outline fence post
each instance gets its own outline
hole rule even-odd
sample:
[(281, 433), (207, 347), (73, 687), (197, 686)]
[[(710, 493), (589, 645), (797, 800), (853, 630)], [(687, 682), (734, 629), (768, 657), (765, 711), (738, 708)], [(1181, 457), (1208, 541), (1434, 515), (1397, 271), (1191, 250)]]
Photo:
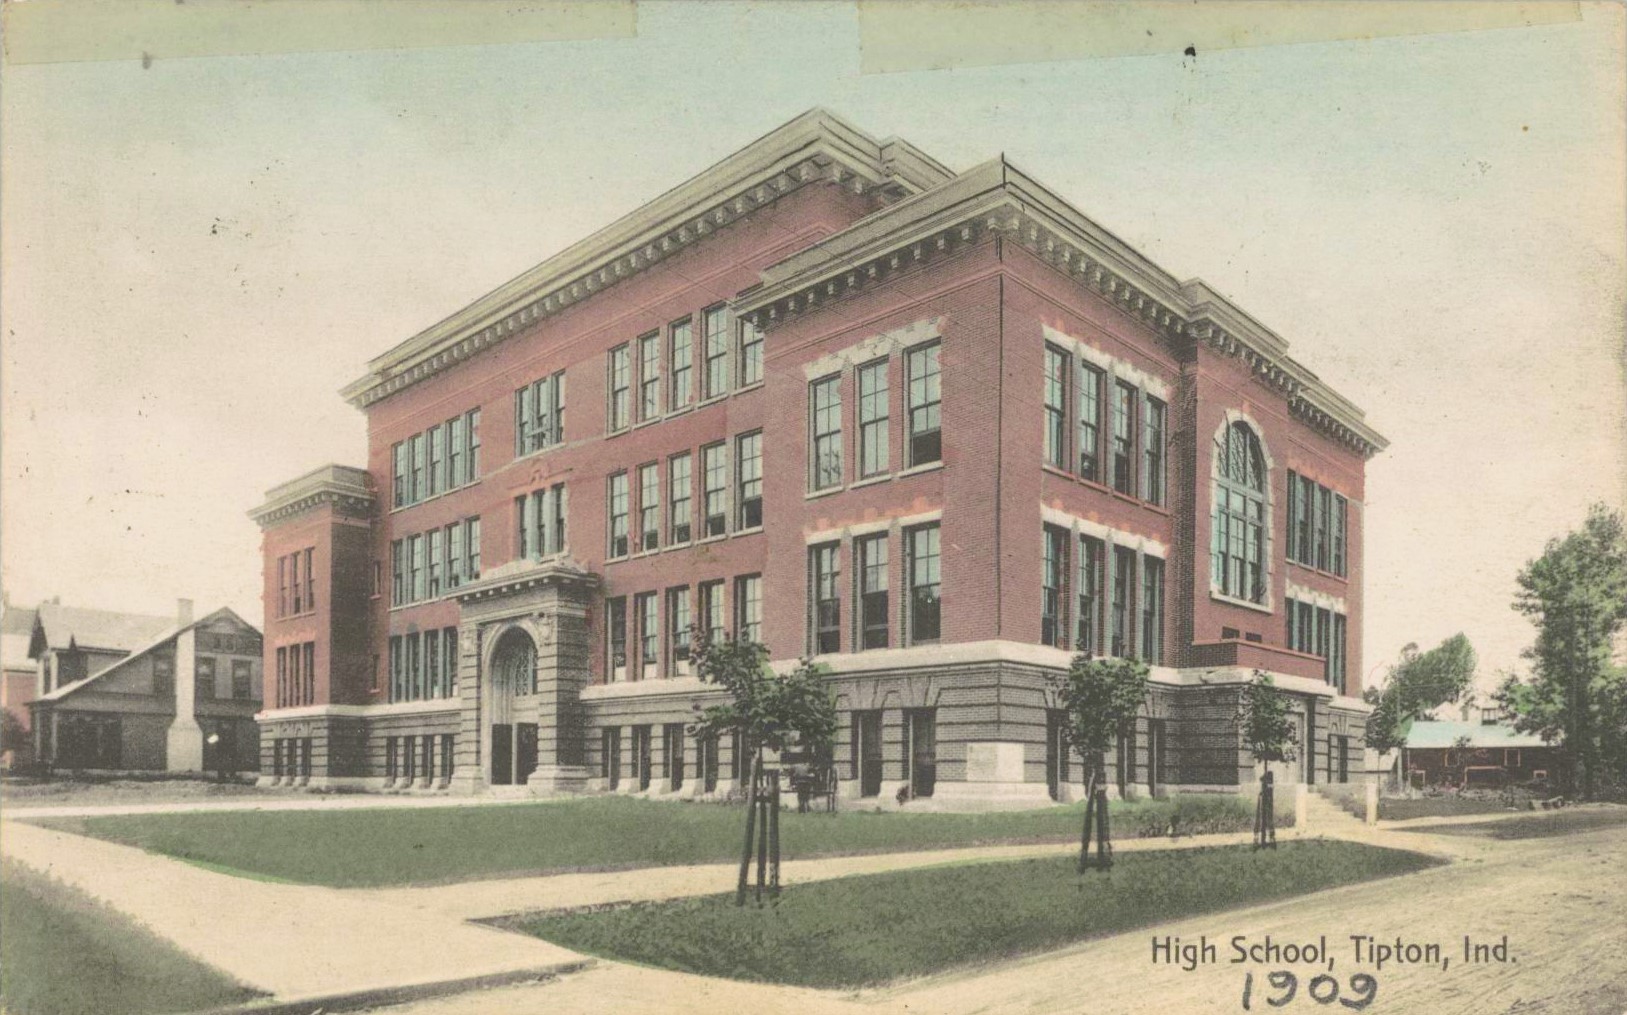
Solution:
[(1367, 782), (1365, 788), (1365, 823), (1369, 826), (1376, 826), (1378, 819), (1378, 785), (1376, 780), (1370, 778)]

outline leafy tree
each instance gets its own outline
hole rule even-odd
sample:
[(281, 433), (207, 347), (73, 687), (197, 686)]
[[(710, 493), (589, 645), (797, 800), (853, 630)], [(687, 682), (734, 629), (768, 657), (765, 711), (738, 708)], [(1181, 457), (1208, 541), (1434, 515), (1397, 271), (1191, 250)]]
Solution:
[[(1083, 872), (1088, 865), (1092, 824), (1097, 806), (1106, 809), (1105, 792), (1100, 789), (1105, 772), (1104, 756), (1116, 737), (1124, 737), (1145, 699), (1149, 667), (1136, 659), (1091, 659), (1081, 654), (1074, 657), (1067, 675), (1054, 681), (1067, 722), (1062, 729), (1063, 746), (1079, 755), (1086, 775), (1086, 806), (1078, 871)], [(1110, 849), (1103, 820), (1098, 826), (1098, 854), (1106, 865)]]
[(20, 719), (9, 710), (0, 710), (0, 751), (16, 751), (22, 749), (31, 742), (29, 731), (25, 729)]
[[(1287, 696), (1275, 687), (1273, 678), (1264, 671), (1256, 670), (1252, 681), (1245, 685), (1239, 697), (1236, 720), (1243, 746), (1258, 763), (1291, 761), (1297, 756), (1297, 730), (1292, 720)], [(1274, 811), (1274, 792), (1269, 769), (1260, 784), (1255, 825), (1255, 845), (1275, 848)]]
[(1476, 652), (1464, 634), (1457, 633), (1426, 652), (1420, 652), (1414, 642), (1402, 648), (1400, 660), (1391, 668), (1382, 688), (1369, 688), (1363, 695), (1365, 701), (1376, 706), (1366, 725), (1366, 745), (1382, 753), (1402, 747), (1412, 722), (1429, 716), (1433, 710), (1447, 703), (1460, 701), (1469, 693), (1477, 664)]
[(1239, 699), (1236, 719), (1244, 747), (1257, 762), (1291, 762), (1297, 755), (1297, 730), (1291, 718), (1288, 697), (1276, 687), (1270, 674), (1256, 669), (1252, 681), (1244, 686)]
[[(767, 665), (767, 648), (752, 641), (698, 642), (693, 653), (699, 679), (720, 686), (728, 695), (728, 701), (704, 709), (690, 731), (701, 738), (720, 738), (724, 734), (738, 734), (743, 755), (752, 759), (747, 795), (747, 824), (737, 892), (737, 904), (744, 904), (757, 812), (756, 786), (762, 769), (764, 749), (781, 752), (794, 747), (821, 757), (831, 750), (839, 724), (835, 704), (820, 669), (804, 659), (790, 674), (778, 675)], [(773, 843), (777, 866), (778, 842)]]
[(1527, 563), (1518, 576), (1514, 609), (1532, 619), (1538, 630), (1537, 640), (1524, 652), (1533, 669), (1528, 679), (1509, 676), (1497, 692), (1496, 701), (1515, 718), (1515, 728), (1561, 742), (1566, 762), (1564, 777), (1571, 793), (1587, 799), (1595, 795), (1601, 773), (1612, 782), (1627, 776), (1627, 671), (1611, 662), (1611, 645), (1627, 620), (1627, 538), (1620, 513), (1595, 503), (1581, 529), (1549, 541), (1542, 556)]

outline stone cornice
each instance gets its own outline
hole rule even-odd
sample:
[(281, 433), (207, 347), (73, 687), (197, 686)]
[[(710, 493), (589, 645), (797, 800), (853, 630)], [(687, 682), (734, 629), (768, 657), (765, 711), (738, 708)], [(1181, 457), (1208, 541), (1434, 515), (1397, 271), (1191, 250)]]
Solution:
[(879, 188), (885, 200), (896, 200), (940, 184), (953, 173), (902, 140), (878, 141), (825, 110), (814, 109), (785, 124), (674, 189), (519, 276), (369, 363), (368, 374), (342, 389), (342, 395), (360, 409), (463, 360), (703, 240), (712, 233), (810, 183), (823, 180), (861, 193)]
[(507, 563), (487, 572), (478, 580), (463, 584), (449, 595), (461, 604), (509, 596), (547, 585), (563, 586), (588, 593), (599, 586), (599, 576), (585, 569), (573, 560), (552, 560), (539, 563), (522, 560)]
[(765, 270), (762, 285), (735, 300), (736, 313), (765, 328), (867, 289), (893, 275), (996, 235), (1010, 239), (1145, 325), (1171, 345), (1200, 342), (1228, 357), (1240, 358), (1257, 377), (1286, 396), (1292, 414), (1367, 457), (1386, 447), (1388, 442), (1366, 423), (1362, 412), (1288, 355), (1288, 343), (1200, 280), (1180, 282), (1003, 159), (996, 159), (963, 173), (955, 179), (881, 211)]
[(338, 513), (356, 517), (369, 517), (376, 502), (369, 475), (363, 470), (331, 463), (268, 491), (266, 502), (248, 512), (249, 516), (264, 529), (324, 505), (332, 505)]

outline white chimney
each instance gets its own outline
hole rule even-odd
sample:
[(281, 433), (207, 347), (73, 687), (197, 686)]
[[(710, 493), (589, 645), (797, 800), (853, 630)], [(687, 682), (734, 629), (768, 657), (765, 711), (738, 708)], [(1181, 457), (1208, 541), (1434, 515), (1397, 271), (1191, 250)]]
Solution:
[(176, 614), (178, 626), (185, 626), (193, 622), (193, 600), (186, 598), (178, 598)]

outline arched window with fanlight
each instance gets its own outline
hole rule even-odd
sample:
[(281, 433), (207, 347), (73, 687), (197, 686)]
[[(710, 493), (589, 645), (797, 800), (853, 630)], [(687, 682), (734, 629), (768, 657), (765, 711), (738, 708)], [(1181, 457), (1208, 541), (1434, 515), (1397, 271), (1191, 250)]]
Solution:
[(1211, 545), (1211, 583), (1213, 591), (1227, 597), (1263, 604), (1266, 598), (1266, 510), (1267, 466), (1259, 438), (1249, 424), (1239, 421), (1229, 424), (1219, 438), (1213, 502)]

